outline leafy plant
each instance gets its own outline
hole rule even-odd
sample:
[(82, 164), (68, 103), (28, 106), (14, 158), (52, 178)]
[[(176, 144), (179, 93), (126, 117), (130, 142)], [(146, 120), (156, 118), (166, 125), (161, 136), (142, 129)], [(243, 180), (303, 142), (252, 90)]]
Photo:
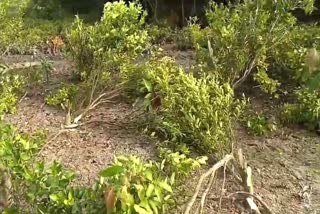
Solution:
[(151, 25), (147, 27), (148, 33), (150, 37), (152, 42), (154, 43), (158, 43), (172, 41), (172, 37), (174, 34), (174, 32), (171, 27), (159, 25)]
[[(75, 172), (65, 169), (62, 164), (55, 161), (50, 165), (40, 160), (36, 157), (42, 146), (45, 142), (46, 135), (40, 131), (33, 136), (20, 133), (13, 126), (0, 123), (0, 185), (10, 183), (10, 186), (1, 186), (1, 188), (9, 188), (11, 197), (5, 196), (11, 199), (11, 207), (5, 207), (4, 213), (54, 213), (130, 213), (134, 214), (157, 213), (162, 213), (168, 210), (175, 202), (174, 197), (174, 193), (177, 183), (176, 175), (186, 175), (206, 162), (204, 157), (195, 160), (171, 153), (168, 149), (163, 156), (167, 159), (158, 162), (152, 161), (146, 162), (135, 156), (121, 156), (115, 157), (111, 166), (105, 169), (100, 172), (100, 178), (90, 187), (74, 186), (72, 183), (76, 177)], [(9, 176), (5, 177), (3, 172), (8, 172)], [(172, 171), (166, 169), (169, 164)], [(0, 203), (3, 198), (3, 195), (0, 195)], [(8, 180), (8, 182), (3, 182), (2, 178)], [(178, 158), (178, 162), (171, 162)], [(0, 194), (4, 194), (1, 190)]]
[(178, 178), (185, 177), (191, 174), (191, 172), (195, 171), (195, 170), (200, 168), (203, 165), (205, 165), (208, 158), (205, 156), (197, 157), (196, 159), (190, 158), (192, 157), (187, 157), (187, 154), (179, 152), (173, 152), (172, 150), (165, 148), (161, 148), (160, 151), (160, 156), (164, 161), (166, 171), (169, 172)]
[(135, 156), (126, 157), (120, 156), (115, 158), (113, 165), (100, 172), (100, 175), (104, 178), (104, 182), (107, 186), (107, 190), (105, 199), (109, 209), (108, 208), (109, 213), (134, 213), (132, 214), (164, 213), (173, 202), (173, 197), (172, 199), (173, 191), (172, 186), (175, 181), (173, 176), (170, 181), (161, 175), (164, 165), (153, 162), (145, 163), (139, 158)]
[[(42, 19), (34, 19), (26, 18), (27, 11), (28, 5), (30, 2), (29, 0), (25, 0), (17, 2), (5, 0), (0, 2), (0, 25), (1, 29), (0, 36), (0, 50), (2, 53), (17, 53), (24, 54), (26, 53), (31, 54), (35, 48), (42, 49), (44, 44), (47, 40), (51, 39), (51, 37), (61, 33), (66, 27), (70, 21), (69, 19), (53, 21), (44, 20)], [(13, 38), (12, 35), (16, 35)]]
[(266, 118), (263, 114), (259, 113), (255, 112), (257, 113), (250, 114), (246, 120), (246, 126), (251, 134), (253, 134), (257, 136), (262, 136), (267, 134), (277, 129), (277, 125), (276, 121), (271, 121)]
[(281, 115), (282, 121), (286, 122), (303, 123), (309, 123), (314, 124), (319, 120), (320, 104), (320, 95), (319, 90), (311, 90), (308, 88), (302, 88), (300, 89), (295, 91), (296, 103), (292, 104), (284, 104), (282, 113)]
[(46, 97), (45, 100), (48, 105), (57, 106), (61, 106), (64, 108), (74, 108), (74, 106), (75, 98), (77, 94), (79, 89), (78, 86), (77, 86), (73, 84), (62, 84), (61, 88), (59, 88), (57, 92)]
[(35, 137), (31, 137), (27, 135), (17, 133), (16, 129), (9, 125), (3, 125), (1, 122), (0, 131), (1, 135), (0, 140), (0, 149), (1, 165), (8, 169), (10, 173), (12, 186), (11, 192), (14, 196), (14, 205), (18, 207), (27, 201), (28, 203), (32, 204), (37, 211), (48, 211), (51, 209), (49, 197), (58, 192), (65, 193), (67, 186), (74, 176), (74, 174), (70, 172), (63, 172), (61, 165), (55, 162), (49, 167), (47, 169), (42, 161), (35, 161), (33, 157), (39, 150), (44, 141), (41, 132)]
[(17, 95), (21, 90), (21, 89), (25, 84), (25, 80), (22, 75), (17, 74), (10, 72), (8, 72), (8, 67), (4, 65), (0, 65), (0, 115), (7, 112), (14, 113), (16, 110)]
[(230, 149), (233, 123), (242, 110), (243, 102), (234, 99), (232, 89), (228, 83), (221, 84), (217, 79), (212, 76), (204, 76), (198, 79), (191, 74), (187, 74), (168, 57), (165, 57), (159, 60), (155, 59), (151, 60), (143, 65), (128, 65), (122, 67), (122, 77), (132, 91), (136, 91), (136, 95), (145, 86), (153, 93), (141, 93), (139, 94), (147, 99), (155, 112), (154, 126), (158, 131), (166, 133), (168, 138), (172, 141), (187, 143), (191, 143), (211, 152), (216, 151), (222, 153), (226, 150)]
[(93, 26), (86, 26), (78, 16), (72, 26), (68, 34), (69, 50), (70, 56), (77, 62), (78, 70), (84, 79), (94, 78), (98, 78), (102, 72), (113, 72), (124, 61), (133, 59), (141, 53), (149, 39), (147, 32), (143, 27), (146, 13), (143, 13), (141, 5), (134, 2), (130, 3), (128, 7), (123, 0), (112, 3), (109, 2), (105, 4), (103, 15), (100, 22), (98, 22)]
[(262, 90), (274, 94), (279, 84), (277, 80), (273, 80), (274, 76), (271, 69), (278, 66), (273, 62), (282, 61), (277, 59), (278, 55), (285, 43), (292, 51), (294, 46), (289, 35), (296, 27), (296, 22), (295, 17), (291, 14), (291, 10), (297, 8), (303, 8), (308, 13), (313, 10), (313, 0), (293, 1), (267, 1), (260, 0), (256, 1), (244, 1), (244, 2), (226, 6), (213, 3), (207, 11), (207, 18), (210, 25), (202, 31), (199, 26), (194, 24), (190, 26), (194, 46), (197, 50), (199, 60), (207, 64), (205, 71), (214, 75), (230, 83), (233, 87), (237, 87), (249, 77), (252, 73), (256, 72), (255, 79), (261, 86)]

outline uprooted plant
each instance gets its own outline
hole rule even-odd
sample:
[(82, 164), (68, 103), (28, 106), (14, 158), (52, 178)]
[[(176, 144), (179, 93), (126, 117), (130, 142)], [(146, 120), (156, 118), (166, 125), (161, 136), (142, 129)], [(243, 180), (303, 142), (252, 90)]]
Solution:
[[(115, 76), (119, 70), (119, 66), (125, 63), (133, 62), (142, 52), (145, 48), (149, 40), (147, 31), (142, 28), (145, 20), (145, 15), (140, 4), (133, 2), (127, 6), (124, 1), (112, 3), (109, 2), (105, 4), (103, 18), (93, 26), (88, 26), (77, 16), (67, 36), (68, 44), (67, 50), (70, 56), (75, 62), (77, 66), (77, 74), (82, 81), (82, 88), (86, 88), (85, 102), (87, 106), (83, 112), (79, 116), (74, 119), (73, 123), (77, 124), (84, 114), (101, 103), (108, 102), (118, 95), (121, 90), (121, 85), (115, 86), (111, 80), (115, 80)], [(112, 92), (106, 92), (106, 89), (113, 88)]]
[[(207, 199), (208, 193), (212, 187), (214, 179), (216, 176), (218, 170), (223, 167), (225, 170), (229, 162), (231, 162), (239, 175), (235, 174), (237, 179), (244, 190), (233, 193), (223, 198), (230, 200), (235, 200), (237, 203), (244, 202), (249, 208), (250, 213), (263, 214), (273, 214), (273, 212), (260, 196), (254, 194), (254, 189), (252, 173), (252, 168), (248, 165), (246, 160), (243, 154), (241, 149), (239, 149), (237, 154), (228, 154), (222, 159), (211, 167), (208, 171), (201, 175), (198, 182), (196, 187), (195, 192), (189, 201), (186, 205), (185, 209), (184, 214), (188, 214), (193, 213), (198, 214), (202, 214), (204, 210)], [(209, 176), (209, 179), (206, 186), (200, 197), (201, 188), (204, 182)], [(199, 205), (197, 208), (193, 209), (198, 197), (200, 198)], [(254, 201), (258, 201), (262, 208), (261, 210)], [(221, 193), (220, 200), (220, 209), (223, 195)], [(224, 188), (224, 182), (222, 188), (222, 191)]]

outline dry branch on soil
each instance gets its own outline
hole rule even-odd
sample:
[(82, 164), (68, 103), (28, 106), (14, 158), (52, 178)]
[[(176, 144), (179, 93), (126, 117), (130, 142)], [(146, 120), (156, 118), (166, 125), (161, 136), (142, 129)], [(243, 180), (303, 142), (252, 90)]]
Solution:
[[(241, 149), (239, 149), (236, 159), (232, 154), (227, 155), (213, 166), (205, 173), (201, 176), (196, 187), (194, 194), (186, 206), (184, 214), (196, 213), (202, 214), (203, 212), (207, 195), (211, 188), (214, 180), (215, 175), (217, 170), (224, 166), (225, 168), (229, 161), (233, 160), (235, 167), (239, 172), (241, 176), (241, 184), (246, 191), (241, 192), (241, 191), (234, 193), (230, 194), (226, 199), (235, 199), (233, 198), (245, 200), (249, 208), (251, 213), (258, 214), (274, 214), (264, 201), (258, 196), (254, 195), (254, 191), (252, 177), (252, 171), (251, 167), (247, 166), (247, 163)], [(199, 197), (199, 193), (203, 183), (205, 179), (210, 176), (210, 179), (206, 188), (201, 197)], [(200, 207), (197, 208), (195, 212), (190, 212), (197, 199), (200, 198)], [(264, 210), (260, 211), (254, 200), (258, 201), (261, 205)], [(220, 202), (223, 198), (221, 193)]]
[(203, 182), (208, 176), (212, 175), (214, 176), (216, 171), (223, 166), (229, 161), (233, 159), (233, 157), (230, 153), (229, 155), (227, 155), (221, 160), (217, 163), (204, 174), (200, 177), (199, 181), (196, 188), (195, 193), (187, 205), (186, 209), (184, 213), (185, 214), (189, 214), (196, 200), (201, 188)]

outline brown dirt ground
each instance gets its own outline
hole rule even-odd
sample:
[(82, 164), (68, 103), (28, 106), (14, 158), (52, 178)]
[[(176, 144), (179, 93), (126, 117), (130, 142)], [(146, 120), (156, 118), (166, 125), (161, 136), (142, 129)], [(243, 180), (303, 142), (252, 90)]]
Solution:
[[(267, 203), (274, 213), (296, 214), (305, 213), (315, 214), (320, 212), (320, 137), (313, 134), (299, 129), (282, 128), (272, 136), (263, 138), (249, 136), (241, 129), (237, 130), (236, 140), (239, 147), (243, 148), (249, 164), (253, 169), (255, 191)], [(49, 162), (56, 160), (62, 161), (66, 167), (76, 170), (80, 175), (77, 181), (78, 184), (89, 185), (97, 178), (97, 172), (111, 163), (114, 154), (136, 154), (146, 159), (152, 159), (156, 154), (156, 146), (154, 141), (135, 128), (120, 126), (124, 117), (131, 112), (132, 108), (129, 104), (121, 103), (99, 107), (89, 114), (90, 120), (99, 119), (99, 123), (91, 123), (61, 135), (46, 144), (41, 151), (40, 157)], [(22, 131), (32, 133), (39, 129), (47, 130), (49, 140), (58, 133), (65, 116), (65, 112), (44, 105), (44, 91), (27, 95), (18, 105), (17, 113), (12, 115), (6, 115), (5, 120), (15, 125)], [(230, 201), (222, 200), (221, 207), (219, 205), (224, 174), (220, 172), (213, 188), (209, 193), (205, 213), (246, 213)], [(172, 46), (168, 45), (164, 48), (167, 55), (175, 56), (177, 62), (187, 67), (194, 61), (194, 54), (189, 51), (172, 51)], [(70, 73), (72, 66), (64, 61), (56, 61), (54, 77), (56, 80), (67, 77)], [(241, 190), (240, 186), (228, 172), (225, 182), (223, 197), (230, 193)], [(190, 180), (185, 183), (185, 200), (193, 193), (197, 180), (205, 169), (196, 173)], [(11, 57), (7, 62), (26, 61), (25, 57)], [(182, 205), (173, 213), (181, 213)]]

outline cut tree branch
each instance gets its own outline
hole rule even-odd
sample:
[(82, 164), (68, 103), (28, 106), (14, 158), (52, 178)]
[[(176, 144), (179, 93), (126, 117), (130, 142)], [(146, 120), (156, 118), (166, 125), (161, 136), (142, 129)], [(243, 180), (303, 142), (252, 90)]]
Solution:
[(197, 198), (203, 182), (206, 178), (214, 173), (220, 168), (224, 166), (227, 162), (233, 159), (233, 157), (230, 153), (229, 155), (227, 155), (221, 160), (217, 163), (205, 173), (202, 175), (201, 176), (198, 183), (194, 194), (187, 205), (186, 209), (185, 210), (184, 214), (189, 214)]

